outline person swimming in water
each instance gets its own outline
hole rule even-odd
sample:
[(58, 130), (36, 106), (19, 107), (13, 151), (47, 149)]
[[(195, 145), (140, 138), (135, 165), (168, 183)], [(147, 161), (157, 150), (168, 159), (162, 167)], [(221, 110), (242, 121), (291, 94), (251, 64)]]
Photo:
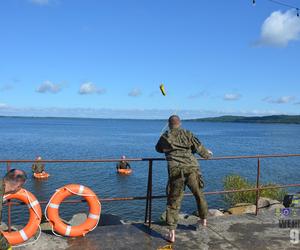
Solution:
[(39, 155), (36, 159), (36, 162), (32, 164), (32, 172), (37, 174), (44, 173), (45, 173), (45, 164), (39, 161), (43, 160), (42, 159), (41, 155), (40, 157)]
[(126, 161), (126, 156), (124, 155), (120, 158), (122, 159), (119, 163), (118, 162), (116, 166), (117, 170), (120, 169), (131, 169), (131, 168), (130, 164)]

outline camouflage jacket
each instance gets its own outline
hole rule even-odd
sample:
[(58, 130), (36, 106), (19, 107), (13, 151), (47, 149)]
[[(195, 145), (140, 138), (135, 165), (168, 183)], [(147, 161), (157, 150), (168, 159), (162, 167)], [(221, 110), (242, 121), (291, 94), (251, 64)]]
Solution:
[(131, 168), (130, 164), (126, 161), (123, 161), (119, 162), (116, 166), (117, 169), (126, 169)]
[(191, 132), (181, 128), (175, 128), (177, 129), (172, 129), (165, 132), (160, 138), (156, 146), (156, 151), (160, 153), (165, 153), (168, 163), (169, 171), (174, 168), (179, 168), (188, 171), (194, 169), (198, 169), (199, 164), (194, 154), (197, 153), (202, 157), (208, 159), (210, 155), (206, 148), (202, 144)]
[(32, 166), (32, 172), (35, 173), (43, 173), (41, 172), (45, 171), (45, 165), (42, 163), (37, 162), (39, 163), (34, 163)]

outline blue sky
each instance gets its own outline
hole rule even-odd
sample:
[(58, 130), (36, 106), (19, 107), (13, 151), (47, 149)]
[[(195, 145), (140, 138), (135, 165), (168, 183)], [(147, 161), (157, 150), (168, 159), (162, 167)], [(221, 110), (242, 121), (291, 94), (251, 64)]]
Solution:
[[(300, 106), (299, 62), (300, 46), (300, 19), (293, 10), (273, 4), (266, 0), (257, 1), (256, 6), (252, 6), (252, 1), (244, 0), (192, 0), (186, 1), (172, 0), (112, 0), (106, 1), (92, 0), (2, 0), (0, 6), (0, 115), (75, 116), (87, 117), (160, 118), (176, 111), (186, 117), (199, 117), (229, 114), (259, 115), (276, 114), (298, 114)], [(168, 95), (164, 98), (159, 92), (159, 83), (164, 82)], [(297, 5), (297, 0), (285, 0), (286, 3)]]

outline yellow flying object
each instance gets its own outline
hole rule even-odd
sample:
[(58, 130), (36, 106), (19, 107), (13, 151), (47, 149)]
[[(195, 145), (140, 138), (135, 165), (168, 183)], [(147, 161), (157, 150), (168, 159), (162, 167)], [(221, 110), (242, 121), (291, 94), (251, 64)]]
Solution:
[(161, 93), (165, 96), (166, 96), (165, 87), (164, 89), (164, 84), (161, 84), (160, 87)]

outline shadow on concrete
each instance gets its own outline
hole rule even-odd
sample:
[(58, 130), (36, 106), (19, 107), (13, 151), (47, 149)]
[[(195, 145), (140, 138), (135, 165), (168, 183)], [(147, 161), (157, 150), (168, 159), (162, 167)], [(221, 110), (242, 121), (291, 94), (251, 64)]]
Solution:
[(163, 239), (165, 238), (161, 235), (162, 234), (154, 230), (149, 228), (147, 225), (141, 224), (132, 224), (132, 226), (133, 226), (140, 230), (144, 233), (149, 235), (150, 236), (154, 238), (158, 238)]

